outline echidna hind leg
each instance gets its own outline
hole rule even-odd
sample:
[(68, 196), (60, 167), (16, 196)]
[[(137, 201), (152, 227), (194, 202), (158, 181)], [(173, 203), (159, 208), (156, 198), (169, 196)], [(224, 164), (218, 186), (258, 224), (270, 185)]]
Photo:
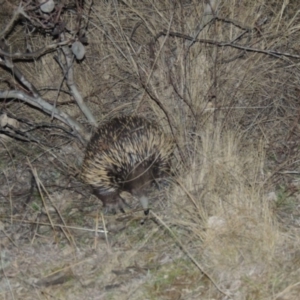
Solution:
[(104, 214), (108, 214), (110, 213), (115, 214), (119, 211), (120, 211), (125, 214), (125, 206), (131, 207), (130, 206), (117, 192), (109, 193), (104, 193), (95, 188), (94, 190), (94, 194), (102, 201), (103, 205), (103, 212)]

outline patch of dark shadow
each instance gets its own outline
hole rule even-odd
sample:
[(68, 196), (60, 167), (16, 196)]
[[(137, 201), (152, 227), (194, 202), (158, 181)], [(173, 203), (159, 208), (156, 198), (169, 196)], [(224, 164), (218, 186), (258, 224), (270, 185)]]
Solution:
[(53, 274), (39, 280), (35, 285), (39, 287), (46, 287), (55, 285), (62, 284), (74, 278), (74, 276), (71, 272), (59, 271), (61, 272), (56, 272)]
[(114, 284), (110, 285), (106, 285), (105, 288), (106, 291), (112, 290), (117, 288), (121, 287), (121, 284)]

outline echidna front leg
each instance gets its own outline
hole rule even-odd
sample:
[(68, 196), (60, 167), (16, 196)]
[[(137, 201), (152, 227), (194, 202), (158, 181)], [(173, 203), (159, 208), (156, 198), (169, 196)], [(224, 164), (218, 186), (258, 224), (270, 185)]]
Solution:
[(105, 214), (110, 213), (116, 214), (119, 210), (120, 211), (125, 214), (125, 209), (124, 211), (125, 206), (130, 206), (121, 198), (117, 192), (111, 192), (107, 193), (101, 192), (97, 189), (95, 188), (92, 192), (102, 201), (103, 205), (103, 211)]

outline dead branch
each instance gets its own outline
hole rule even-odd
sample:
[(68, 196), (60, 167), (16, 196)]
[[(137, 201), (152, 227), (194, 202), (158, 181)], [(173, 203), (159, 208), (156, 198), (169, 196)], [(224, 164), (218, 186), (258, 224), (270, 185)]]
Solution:
[[(19, 69), (15, 66), (13, 62), (9, 57), (5, 56), (4, 57), (4, 65), (11, 70), (11, 72), (14, 76), (17, 79), (36, 97), (36, 96), (40, 96), (38, 91), (33, 84), (30, 83), (25, 77)], [(3, 39), (1, 42), (0, 40), (0, 46), (1, 48), (6, 50), (8, 48)], [(1, 59), (0, 57), (0, 61), (1, 63)]]
[(7, 91), (0, 91), (0, 99), (4, 99), (13, 98), (21, 100), (41, 110), (50, 116), (52, 113), (54, 117), (64, 123), (71, 127), (74, 132), (75, 136), (79, 138), (81, 142), (85, 144), (87, 140), (89, 140), (90, 136), (81, 125), (67, 114), (54, 107), (39, 96), (33, 97), (28, 95), (24, 92), (16, 90), (11, 90)]
[[(93, 126), (94, 126), (98, 125), (93, 115), (90, 110), (86, 105), (78, 89), (74, 80), (74, 71), (73, 69), (74, 55), (71, 50), (68, 46), (64, 46), (63, 45), (62, 50), (65, 56), (66, 64), (65, 69), (62, 71), (64, 72), (67, 83), (68, 86), (77, 104), (87, 119)], [(65, 38), (63, 34), (61, 35), (62, 39), (66, 39)], [(60, 63), (61, 67), (63, 67), (62, 63), (61, 65)]]
[(36, 59), (44, 55), (53, 51), (62, 46), (68, 45), (72, 43), (72, 40), (66, 40), (64, 41), (48, 45), (42, 48), (30, 53), (9, 53), (4, 51), (0, 49), (0, 55), (2, 55), (6, 57), (8, 57), (14, 60), (14, 59), (18, 59), (18, 60), (22, 59), (26, 60), (31, 59)]
[[(20, 82), (26, 87), (28, 91), (32, 93), (33, 97), (31, 97), (24, 92), (20, 91), (11, 91), (13, 90), (1, 92), (0, 93), (0, 98), (3, 98), (1, 95), (8, 95), (5, 98), (12, 98), (9, 96), (12, 92), (16, 92), (20, 97), (15, 97), (43, 110), (44, 111), (68, 125), (74, 130), (79, 133), (78, 137), (83, 133), (85, 134), (80, 137), (81, 142), (83, 137), (85, 140), (86, 133), (84, 133), (82, 127), (74, 120), (64, 113), (59, 112), (56, 107), (50, 104), (41, 98), (40, 94), (36, 87), (30, 82), (26, 78), (18, 68), (14, 64), (12, 60), (8, 57), (4, 56), (4, 65), (9, 68), (16, 79)], [(1, 41), (0, 46), (1, 48), (6, 50), (7, 46), (5, 45), (4, 41)], [(35, 100), (36, 104), (32, 104)]]
[(140, 81), (144, 89), (151, 99), (158, 105), (165, 115), (167, 119), (172, 132), (172, 135), (174, 139), (178, 150), (182, 161), (186, 161), (185, 158), (185, 157), (182, 152), (180, 147), (179, 146), (179, 142), (177, 137), (173, 129), (171, 118), (167, 110), (163, 104), (154, 94), (150, 89), (148, 85), (146, 84), (142, 78), (142, 76), (140, 73)]
[[(26, 77), (22, 71), (14, 64), (14, 60), (33, 60), (53, 51), (57, 51), (61, 48), (64, 55), (65, 63), (60, 65), (63, 71), (63, 77), (65, 78), (71, 94), (90, 123), (95, 126), (96, 121), (91, 112), (86, 105), (74, 81), (74, 54), (68, 46), (76, 41), (86, 41), (82, 33), (81, 10), (81, 6), (76, 2), (70, 6), (64, 3), (56, 3), (51, 12), (47, 13), (43, 13), (40, 5), (33, 1), (22, 1), (19, 6), (15, 9), (12, 17), (9, 23), (0, 34), (0, 64), (6, 67), (20, 84), (20, 88), (10, 88), (0, 91), (0, 99), (15, 98), (21, 100), (70, 126), (73, 133), (78, 138), (84, 143), (89, 140), (90, 134), (76, 121), (67, 114), (57, 109), (55, 103), (51, 104), (42, 98), (38, 88), (33, 85)], [(14, 28), (18, 21), (21, 21), (24, 26), (29, 26), (34, 31), (53, 36), (56, 40), (54, 44), (47, 45), (31, 53), (19, 52), (10, 51), (4, 40)], [(77, 22), (73, 32), (66, 28), (66, 21), (63, 19), (64, 13), (69, 10), (77, 12)], [(40, 126), (36, 124), (36, 129)]]
[(217, 41), (209, 39), (195, 39), (192, 37), (185, 34), (180, 33), (176, 32), (172, 32), (162, 31), (155, 36), (154, 40), (156, 41), (159, 37), (168, 35), (171, 37), (177, 37), (188, 40), (206, 44), (214, 45), (218, 47), (230, 47), (242, 50), (249, 52), (255, 52), (264, 54), (272, 56), (277, 58), (286, 57), (300, 59), (300, 56), (288, 53), (284, 53), (273, 50), (266, 50), (254, 48), (249, 47), (237, 44), (236, 43)]
[(18, 140), (24, 142), (34, 142), (40, 144), (46, 145), (48, 144), (44, 141), (42, 141), (34, 137), (29, 134), (17, 129), (10, 125), (6, 125), (7, 129), (8, 130), (4, 129), (6, 128), (0, 127), (0, 134), (4, 134), (16, 140)]
[(73, 135), (73, 133), (66, 129), (67, 128), (59, 125), (43, 122), (38, 123), (32, 122), (28, 119), (19, 117), (18, 116), (11, 113), (0, 110), (0, 115), (2, 114), (6, 114), (8, 118), (13, 119), (20, 123), (22, 123), (29, 127), (28, 129), (24, 130), (24, 132), (28, 132), (36, 130), (42, 128), (53, 128), (58, 129), (70, 135)]
[[(53, 128), (60, 129), (71, 136), (74, 136), (74, 134), (66, 130), (64, 127), (51, 124), (41, 123), (37, 124), (37, 125), (25, 130), (20, 130), (11, 125), (8, 124), (3, 127), (0, 126), (0, 134), (5, 134), (5, 135), (17, 140), (24, 142), (34, 142), (38, 144), (41, 144), (45, 146), (52, 147), (53, 145), (49, 144), (48, 140), (37, 138), (31, 134), (29, 133), (32, 131), (42, 128)], [(66, 137), (66, 135), (63, 136)]]

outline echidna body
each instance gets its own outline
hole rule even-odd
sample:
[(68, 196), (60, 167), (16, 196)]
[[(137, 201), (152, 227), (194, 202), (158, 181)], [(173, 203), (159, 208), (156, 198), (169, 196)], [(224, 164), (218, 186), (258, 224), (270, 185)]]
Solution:
[(141, 117), (117, 117), (102, 125), (93, 136), (88, 145), (82, 167), (82, 179), (93, 187), (94, 191), (98, 198), (102, 201), (106, 211), (114, 211), (118, 208), (123, 212), (124, 202), (120, 195), (122, 191), (130, 192), (133, 196), (139, 199), (146, 214), (148, 210), (148, 204), (147, 191), (151, 184), (154, 180), (168, 176), (170, 172), (171, 157), (174, 149), (174, 143), (156, 124), (152, 123)]

